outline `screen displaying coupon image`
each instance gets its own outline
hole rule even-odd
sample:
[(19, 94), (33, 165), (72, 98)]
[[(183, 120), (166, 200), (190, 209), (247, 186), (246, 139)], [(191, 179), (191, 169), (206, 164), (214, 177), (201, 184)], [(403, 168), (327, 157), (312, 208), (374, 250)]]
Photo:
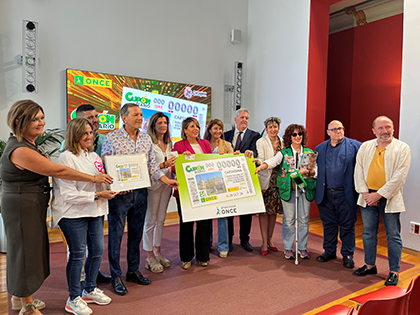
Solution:
[(121, 107), (127, 103), (134, 103), (140, 106), (143, 112), (143, 122), (142, 131), (146, 132), (150, 117), (157, 112), (164, 112), (169, 118), (169, 126), (172, 137), (172, 141), (176, 142), (182, 138), (181, 127), (182, 120), (188, 117), (195, 117), (201, 125), (201, 136), (204, 135), (205, 127), (211, 118), (211, 97), (212, 91), (211, 87), (205, 86), (150, 79), (82, 70), (66, 69), (67, 105), (67, 122), (76, 117), (76, 109), (83, 104), (90, 104), (97, 109), (100, 126), (98, 133), (105, 134), (122, 127), (123, 123), (120, 114)]

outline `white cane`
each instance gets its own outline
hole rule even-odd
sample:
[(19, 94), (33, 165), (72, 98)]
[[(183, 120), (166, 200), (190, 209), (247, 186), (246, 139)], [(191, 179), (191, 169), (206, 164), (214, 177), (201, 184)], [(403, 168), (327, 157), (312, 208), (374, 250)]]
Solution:
[(295, 184), (295, 224), (295, 265), (297, 265), (299, 264), (298, 257), (298, 186), (299, 185)]

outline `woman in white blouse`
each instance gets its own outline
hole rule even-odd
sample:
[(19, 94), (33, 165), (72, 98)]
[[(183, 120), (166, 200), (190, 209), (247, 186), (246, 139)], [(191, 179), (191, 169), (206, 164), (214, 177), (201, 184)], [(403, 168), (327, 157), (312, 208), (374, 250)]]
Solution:
[[(277, 217), (277, 214), (282, 214), (283, 212), (281, 201), (277, 185), (277, 176), (281, 165), (278, 165), (272, 169), (264, 170), (260, 172), (260, 181), (266, 212), (259, 215), (259, 220), (262, 239), (262, 244), (260, 252), (263, 256), (267, 255), (269, 250), (276, 252), (279, 251), (272, 241), (272, 237), (274, 230)], [(258, 154), (258, 159), (262, 162), (271, 158), (277, 154), (283, 147), (283, 142), (282, 138), (278, 136), (281, 120), (279, 117), (271, 117), (264, 120), (265, 129), (267, 136), (258, 139), (256, 143)]]
[[(86, 303), (95, 303), (101, 305), (108, 305), (112, 300), (96, 287), (96, 280), (100, 265), (104, 248), (103, 223), (103, 216), (108, 213), (108, 200), (114, 198), (115, 192), (107, 190), (103, 190), (101, 184), (67, 180), (54, 178), (53, 185), (53, 193), (52, 212), (53, 226), (59, 225), (65, 236), (69, 247), (70, 256), (68, 260), (66, 272), (69, 292), (69, 296), (64, 310), (74, 314), (89, 314), (93, 312)], [(105, 173), (101, 158), (93, 150), (93, 128), (90, 122), (83, 118), (76, 118), (67, 124), (64, 152), (60, 156), (57, 163), (94, 176)], [(85, 265), (86, 278), (83, 292), (80, 292), (80, 278), (87, 245), (88, 255)]]
[[(146, 261), (146, 268), (155, 273), (161, 273), (164, 267), (166, 268), (170, 266), (170, 262), (161, 252), (161, 242), (166, 215), (168, 206), (172, 191), (171, 187), (167, 185), (162, 185), (160, 181), (156, 181), (152, 180), (152, 184), (148, 191), (148, 207), (145, 219), (143, 235), (143, 248), (148, 254)], [(153, 115), (150, 119), (147, 132), (151, 138), (153, 143), (153, 150), (155, 154), (156, 160), (161, 169), (168, 178), (172, 178), (171, 168), (174, 164), (176, 159), (176, 155), (171, 154), (172, 148), (172, 144), (169, 129), (169, 117), (159, 111)]]

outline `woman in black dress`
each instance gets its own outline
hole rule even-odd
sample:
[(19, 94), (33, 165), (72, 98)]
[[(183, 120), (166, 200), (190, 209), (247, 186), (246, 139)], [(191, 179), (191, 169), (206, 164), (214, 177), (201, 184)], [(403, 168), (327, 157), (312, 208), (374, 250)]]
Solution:
[(21, 298), (22, 308), (19, 314), (42, 314), (34, 305), (32, 294), (38, 290), (49, 273), (49, 247), (46, 223), (46, 212), (50, 196), (49, 176), (71, 180), (104, 183), (112, 183), (112, 179), (109, 175), (103, 174), (95, 176), (82, 173), (67, 167), (58, 165), (50, 161), (41, 148), (36, 145), (35, 139), (44, 132), (45, 121), (43, 108), (31, 100), (23, 100), (15, 103), (11, 108), (7, 116), (7, 123), (12, 131), (1, 159), (1, 177), (3, 181), (2, 212), (7, 240), (7, 281), (8, 293)]

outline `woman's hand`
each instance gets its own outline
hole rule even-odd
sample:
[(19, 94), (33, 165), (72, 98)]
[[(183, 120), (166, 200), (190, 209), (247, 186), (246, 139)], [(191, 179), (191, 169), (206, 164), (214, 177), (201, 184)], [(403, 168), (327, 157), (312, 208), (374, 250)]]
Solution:
[(261, 165), (261, 161), (257, 158), (256, 158), (252, 161), (257, 165), (255, 166), (260, 166)]
[(253, 151), (249, 150), (246, 150), (245, 152), (245, 156), (248, 158), (253, 158)]
[(238, 150), (237, 150), (232, 154), (237, 155), (241, 154), (242, 153)]
[(114, 198), (117, 194), (117, 193), (113, 191), (105, 190), (106, 191), (97, 192), (96, 195), (98, 198), (102, 198), (107, 199), (109, 200)]
[(192, 155), (192, 153), (188, 151), (186, 151), (182, 153), (187, 156)]
[(176, 156), (173, 156), (166, 161), (164, 163), (165, 168), (169, 167), (174, 166), (176, 160)]
[(262, 165), (256, 168), (256, 172), (254, 173), (258, 174), (259, 172), (268, 168), (268, 164), (264, 162)]
[(106, 174), (100, 174), (95, 176), (95, 182), (98, 183), (112, 184), (113, 183), (113, 179), (110, 175)]
[(299, 173), (302, 175), (310, 176), (309, 173), (310, 175), (310, 170), (304, 169), (299, 169)]

